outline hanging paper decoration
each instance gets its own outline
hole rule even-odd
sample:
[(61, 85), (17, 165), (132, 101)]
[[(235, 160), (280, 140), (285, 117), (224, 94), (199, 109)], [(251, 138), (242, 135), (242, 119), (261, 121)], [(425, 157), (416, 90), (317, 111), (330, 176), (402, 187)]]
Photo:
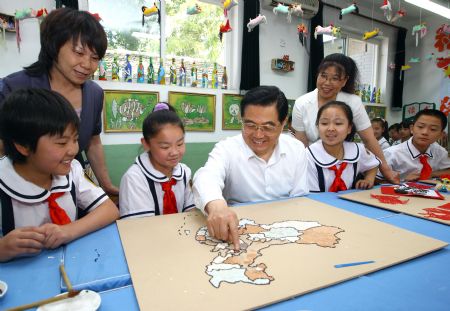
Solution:
[(363, 36), (363, 40), (367, 40), (375, 37), (382, 33), (380, 33), (380, 29), (378, 28), (374, 28), (373, 30), (369, 32), (365, 32)]
[(333, 36), (333, 42), (335, 37), (338, 38), (341, 36), (341, 32), (340, 27), (334, 27), (333, 24), (328, 25), (330, 26), (325, 27), (319, 26), (321, 25), (316, 26), (314, 34), (315, 39), (317, 39), (317, 35), (321, 35), (325, 34)]
[(224, 14), (225, 17), (229, 16), (228, 15), (228, 11), (232, 10), (230, 9), (232, 8), (238, 4), (239, 3), (235, 0), (225, 0), (221, 2), (223, 2)]
[(391, 62), (388, 66), (388, 67), (390, 70), (394, 70), (396, 67), (395, 63), (393, 63)]
[(413, 68), (409, 65), (402, 65), (401, 67), (401, 71), (405, 71), (410, 69)]
[(394, 16), (394, 17), (389, 21), (393, 23), (395, 22), (401, 18), (405, 16), (406, 16), (406, 11), (403, 9), (399, 9), (401, 10), (398, 10)]
[(353, 4), (345, 8), (341, 9), (339, 16), (339, 19), (342, 19), (342, 16), (345, 15), (349, 14), (353, 12), (359, 13), (359, 9), (355, 3), (353, 3)]
[(425, 58), (427, 60), (432, 60), (434, 56), (434, 53), (430, 53), (426, 55)]
[(196, 4), (192, 6), (187, 8), (187, 15), (193, 15), (201, 13), (201, 11), (202, 11), (200, 6), (196, 3)]
[(408, 62), (411, 63), (420, 63), (420, 58), (418, 57), (411, 57)]
[(392, 9), (391, 4), (389, 0), (384, 0), (383, 3), (383, 5), (379, 8), (383, 10), (383, 13), (387, 20), (390, 21), (392, 16)]
[(420, 34), (420, 39), (423, 39), (424, 37), (427, 33), (427, 28), (425, 23), (421, 23), (421, 24), (413, 26), (412, 31), (412, 32), (413, 37), (415, 34), (416, 38), (416, 47), (418, 46), (419, 32)]
[(445, 73), (445, 76), (450, 77), (450, 57), (440, 57), (436, 59), (437, 61), (437, 67), (443, 69)]
[(257, 26), (263, 23), (267, 24), (267, 20), (265, 16), (260, 14), (258, 16), (253, 19), (250, 19), (248, 25), (247, 23), (248, 32), (250, 32)]
[(278, 3), (276, 7), (273, 8), (273, 12), (276, 16), (279, 13), (288, 15), (287, 16), (288, 23), (289, 22), (291, 22), (291, 12), (289, 8), (290, 7), (280, 3)]
[(448, 24), (443, 24), (441, 27), (436, 30), (435, 42), (434, 47), (439, 51), (437, 52), (442, 52), (447, 49), (448, 50), (450, 50), (450, 25)]
[(154, 15), (158, 15), (158, 23), (160, 23), (160, 11), (155, 2), (154, 5), (152, 7), (142, 6), (141, 11), (142, 9), (142, 26), (144, 26), (144, 17), (149, 17)]
[(308, 31), (306, 25), (303, 23), (297, 25), (297, 30), (299, 38), (299, 40), (302, 45), (302, 46), (306, 45), (306, 40), (308, 35)]
[(449, 115), (450, 111), (450, 98), (449, 96), (445, 96), (445, 97), (441, 99), (440, 111), (444, 113), (447, 117)]
[(29, 18), (38, 18), (40, 21), (48, 15), (47, 9), (45, 8), (40, 9), (36, 11), (30, 8), (25, 8), (27, 9), (20, 10), (16, 10), (15, 13), (15, 22), (16, 38), (18, 50), (20, 53), (20, 44), (21, 40), (20, 31), (20, 20), (26, 19)]
[(289, 9), (291, 13), (291, 15), (301, 16), (303, 15), (303, 11), (301, 5), (302, 4), (295, 4), (295, 3), (291, 5)]
[(219, 28), (219, 38), (222, 43), (223, 33), (231, 32), (232, 30), (231, 26), (230, 25), (229, 19), (224, 19), (226, 20), (222, 22)]

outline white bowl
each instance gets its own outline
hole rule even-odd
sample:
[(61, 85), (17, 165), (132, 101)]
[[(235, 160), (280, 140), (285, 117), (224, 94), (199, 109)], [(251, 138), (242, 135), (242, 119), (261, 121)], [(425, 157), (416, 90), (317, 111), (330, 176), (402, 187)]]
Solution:
[(6, 283), (0, 280), (0, 298), (1, 298), (6, 294), (8, 287)]

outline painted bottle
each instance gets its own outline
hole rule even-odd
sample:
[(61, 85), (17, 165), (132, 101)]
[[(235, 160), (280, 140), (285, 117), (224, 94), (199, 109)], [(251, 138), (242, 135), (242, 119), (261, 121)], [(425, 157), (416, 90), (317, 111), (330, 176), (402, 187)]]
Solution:
[(213, 89), (217, 89), (218, 88), (218, 84), (217, 69), (217, 63), (214, 63), (214, 66), (212, 71), (211, 82), (211, 86)]
[(106, 75), (107, 65), (106, 67), (106, 63), (103, 59), (99, 61), (99, 80), (105, 81), (107, 80)]
[(197, 87), (197, 70), (195, 62), (195, 60), (192, 65), (191, 72), (191, 87)]
[(129, 60), (129, 56), (127, 53), (126, 58), (126, 63), (124, 68), (123, 79), (126, 83), (127, 82), (131, 83), (132, 81), (132, 68), (131, 64)]
[(184, 63), (184, 59), (181, 60), (181, 65), (179, 71), (179, 86), (186, 86), (186, 71)]
[(221, 88), (223, 89), (227, 89), (228, 85), (228, 78), (226, 68), (226, 66), (224, 66), (224, 69), (222, 77), (222, 83)]
[(176, 69), (175, 64), (175, 58), (172, 58), (172, 62), (170, 66), (170, 84), (172, 84), (176, 85), (177, 83)]
[(165, 85), (165, 72), (163, 63), (163, 59), (161, 57), (160, 61), (160, 65), (158, 71), (158, 76), (157, 80), (158, 84), (163, 85)]
[(137, 83), (143, 83), (145, 82), (145, 78), (144, 67), (142, 61), (142, 57), (140, 54), (139, 59), (139, 60), (137, 72)]
[(153, 84), (155, 83), (154, 74), (154, 68), (152, 60), (152, 57), (150, 57), (150, 62), (148, 67), (148, 71), (147, 82), (149, 84)]
[(119, 66), (117, 58), (117, 55), (115, 55), (113, 59), (112, 68), (111, 66), (111, 71), (112, 81), (120, 81), (119, 72)]

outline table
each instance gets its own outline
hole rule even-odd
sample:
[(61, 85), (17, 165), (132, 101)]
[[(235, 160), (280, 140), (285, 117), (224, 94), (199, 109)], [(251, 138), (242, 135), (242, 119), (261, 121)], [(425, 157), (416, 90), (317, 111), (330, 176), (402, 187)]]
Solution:
[[(64, 291), (65, 287), (60, 278), (58, 267), (63, 260), (70, 279), (76, 289), (86, 288), (98, 291), (102, 298), (101, 310), (139, 310), (116, 225), (112, 225), (90, 234), (64, 247), (51, 251), (46, 251), (35, 257), (18, 259), (7, 263), (0, 264), (0, 279), (6, 281), (9, 287), (7, 294), (0, 301), (0, 310), (52, 296)], [(298, 297), (268, 306), (260, 310), (450, 310), (450, 246), (439, 251), (339, 284)], [(399, 227), (445, 241), (450, 243), (450, 226), (357, 203), (339, 199), (335, 193), (314, 193), (309, 198), (367, 217)], [(195, 310), (195, 306), (187, 306), (187, 310)]]

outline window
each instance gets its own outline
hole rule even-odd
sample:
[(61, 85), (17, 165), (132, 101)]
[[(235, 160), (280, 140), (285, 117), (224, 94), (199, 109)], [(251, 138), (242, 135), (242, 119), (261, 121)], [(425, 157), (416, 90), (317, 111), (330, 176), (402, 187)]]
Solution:
[[(108, 48), (104, 59), (107, 67), (107, 79), (111, 80), (111, 68), (114, 56), (118, 58), (119, 68), (125, 68), (127, 55), (132, 66), (133, 82), (136, 82), (139, 59), (142, 58), (146, 78), (151, 57), (156, 74), (162, 57), (166, 74), (166, 83), (169, 83), (170, 67), (174, 58), (178, 73), (182, 60), (187, 71), (187, 76), (191, 78), (191, 72), (194, 62), (197, 69), (196, 81), (200, 79), (203, 72), (207, 72), (210, 78), (215, 63), (217, 63), (218, 75), (221, 76), (225, 65), (224, 57), (225, 43), (219, 40), (219, 26), (223, 18), (223, 10), (220, 6), (206, 3), (200, 3), (196, 0), (168, 0), (156, 1), (156, 5), (160, 8), (160, 23), (158, 13), (143, 19), (142, 6), (150, 7), (154, 5), (152, 0), (89, 0), (89, 11), (99, 13), (108, 38)], [(201, 14), (188, 15), (187, 10), (197, 4), (201, 7)], [(192, 81), (188, 80), (186, 84), (190, 85)]]
[(378, 82), (377, 71), (379, 59), (378, 53), (379, 49), (379, 43), (375, 40), (366, 41), (358, 39), (351, 35), (346, 35), (338, 39), (334, 38), (334, 44), (331, 36), (324, 36), (324, 55), (326, 56), (333, 53), (342, 53), (352, 58), (356, 63), (358, 67), (360, 75), (359, 78), (360, 85), (367, 87), (368, 86), (378, 86)]

